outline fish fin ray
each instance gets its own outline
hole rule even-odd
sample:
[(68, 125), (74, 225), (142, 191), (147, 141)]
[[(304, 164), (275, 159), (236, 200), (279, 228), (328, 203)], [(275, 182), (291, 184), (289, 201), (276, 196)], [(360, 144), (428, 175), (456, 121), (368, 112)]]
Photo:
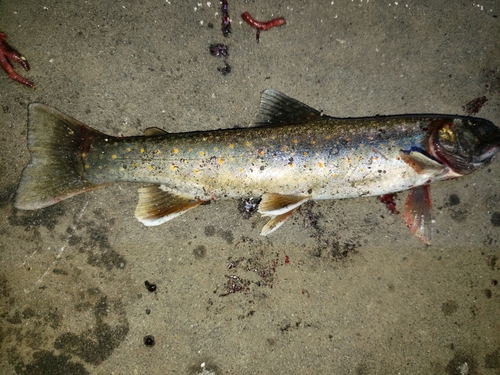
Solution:
[(155, 226), (160, 225), (179, 216), (203, 203), (201, 200), (179, 195), (168, 191), (161, 185), (156, 185), (145, 187), (138, 189), (139, 197), (139, 201), (135, 213), (135, 217), (146, 226)]
[(297, 125), (320, 120), (323, 118), (320, 112), (306, 105), (295, 99), (289, 97), (280, 92), (271, 89), (267, 89), (262, 92), (259, 111), (252, 123), (253, 126), (269, 126), (292, 125)]
[(431, 209), (432, 207), (430, 195), (430, 185), (423, 185), (411, 189), (407, 198), (405, 206), (404, 217), (406, 224), (412, 233), (416, 235), (422, 242), (429, 245), (432, 235), (432, 216)]
[(17, 192), (15, 203), (17, 209), (32, 210), (46, 207), (83, 192), (95, 189), (107, 184), (96, 184), (86, 179), (83, 155), (94, 139), (105, 137), (112, 138), (62, 113), (55, 109), (40, 103), (31, 103), (28, 109), (28, 146), (31, 156), (30, 162), (23, 171)]
[(310, 196), (300, 196), (286, 195), (271, 193), (263, 193), (261, 201), (259, 205), (258, 212), (265, 216), (275, 216), (283, 214), (298, 207), (306, 201), (310, 199)]
[(271, 218), (262, 229), (260, 235), (265, 236), (266, 236), (273, 232), (277, 229), (292, 215), (295, 210), (295, 208), (291, 210), (282, 214), (274, 216), (271, 216)]

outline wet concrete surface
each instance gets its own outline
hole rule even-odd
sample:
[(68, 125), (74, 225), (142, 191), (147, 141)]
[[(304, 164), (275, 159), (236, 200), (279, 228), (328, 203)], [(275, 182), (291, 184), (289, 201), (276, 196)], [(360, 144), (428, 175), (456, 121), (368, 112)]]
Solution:
[[(0, 23), (9, 43), (23, 54), (31, 64), (30, 72), (17, 71), (37, 84), (33, 90), (1, 74), (0, 201), (0, 373), (9, 374), (431, 374), (500, 374), (500, 294), (497, 282), (500, 278), (500, 165), (497, 159), (487, 168), (468, 177), (434, 184), (431, 189), (435, 220), (432, 246), (426, 246), (409, 233), (400, 215), (391, 214), (375, 197), (304, 204), (278, 231), (265, 238), (258, 234), (267, 219), (241, 212), (239, 200), (218, 201), (201, 207), (161, 226), (146, 228), (134, 218), (138, 185), (121, 184), (84, 194), (39, 211), (20, 211), (12, 207), (21, 173), (30, 158), (26, 147), (28, 103), (43, 102), (109, 135), (138, 136), (149, 126), (177, 132), (248, 126), (258, 109), (260, 91), (272, 87), (332, 116), (347, 117), (415, 113), (465, 114), (467, 103), (485, 97), (476, 114), (500, 125), (500, 4), (496, 1), (381, 2), (377, 1), (228, 1), (233, 31), (227, 39), (222, 36), (220, 2), (160, 1), (74, 1), (60, 2), (0, 1)], [(245, 10), (261, 21), (284, 16), (288, 24), (261, 33), (257, 44), (254, 30), (239, 18)], [(222, 42), (230, 46), (227, 60), (209, 55), (209, 45)], [(396, 205), (402, 211), (407, 192), (397, 194)], [(228, 75), (220, 73), (227, 63), (231, 68)]]

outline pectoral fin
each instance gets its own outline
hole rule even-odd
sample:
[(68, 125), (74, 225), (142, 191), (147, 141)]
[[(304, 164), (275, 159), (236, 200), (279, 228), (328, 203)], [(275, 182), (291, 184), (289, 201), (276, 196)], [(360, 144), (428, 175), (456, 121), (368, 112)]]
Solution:
[(404, 216), (405, 221), (409, 229), (413, 233), (422, 241), (429, 245), (432, 233), (432, 221), (431, 206), (430, 189), (429, 185), (423, 185), (411, 189), (407, 198), (405, 207)]
[(179, 195), (163, 190), (161, 186), (155, 185), (138, 189), (139, 197), (139, 201), (135, 213), (135, 217), (146, 226), (155, 226), (160, 225), (194, 208), (203, 203), (203, 201)]
[(277, 229), (291, 216), (295, 209), (305, 202), (310, 199), (310, 196), (293, 196), (270, 193), (264, 193), (258, 210), (263, 216), (270, 216), (271, 218), (267, 224), (262, 228), (261, 235), (268, 235)]

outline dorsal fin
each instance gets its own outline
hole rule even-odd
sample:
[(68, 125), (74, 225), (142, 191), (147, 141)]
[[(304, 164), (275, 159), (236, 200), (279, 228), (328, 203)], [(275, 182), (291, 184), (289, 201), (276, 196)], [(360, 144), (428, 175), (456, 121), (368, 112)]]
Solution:
[(261, 93), (261, 99), (259, 111), (253, 122), (253, 126), (268, 126), (291, 125), (302, 124), (313, 121), (317, 121), (323, 117), (320, 112), (304, 104), (299, 101), (289, 97), (280, 92), (271, 89), (267, 89)]

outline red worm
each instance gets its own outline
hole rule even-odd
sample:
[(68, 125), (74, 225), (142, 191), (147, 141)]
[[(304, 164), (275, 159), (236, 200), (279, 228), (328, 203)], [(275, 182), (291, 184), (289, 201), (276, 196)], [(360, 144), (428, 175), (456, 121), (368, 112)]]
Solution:
[(286, 20), (282, 17), (278, 18), (265, 22), (261, 22), (254, 19), (249, 13), (250, 12), (244, 12), (241, 16), (243, 20), (257, 30), (256, 39), (258, 43), (259, 41), (259, 37), (261, 29), (262, 31), (267, 30), (273, 27), (280, 26), (284, 24), (285, 24)]
[(284, 24), (285, 24), (286, 20), (283, 18), (278, 18), (271, 20), (267, 22), (261, 22), (254, 19), (249, 13), (250, 12), (246, 12), (241, 15), (241, 16), (245, 22), (246, 22), (253, 27), (258, 30), (267, 30), (273, 27), (280, 26)]

